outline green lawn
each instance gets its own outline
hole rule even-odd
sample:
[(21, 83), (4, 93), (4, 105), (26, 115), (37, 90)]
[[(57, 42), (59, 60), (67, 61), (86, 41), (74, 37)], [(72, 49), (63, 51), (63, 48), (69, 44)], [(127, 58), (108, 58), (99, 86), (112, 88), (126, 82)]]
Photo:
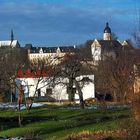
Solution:
[(60, 109), (50, 109), (46, 107), (41, 107), (43, 108), (33, 109), (29, 112), (25, 110), (21, 111), (22, 123), (22, 127), (18, 128), (18, 116), (19, 112), (18, 111), (6, 110), (0, 110), (0, 136), (18, 136), (35, 137), (33, 136), (39, 137), (44, 140), (61, 140), (67, 136), (71, 134), (76, 134), (83, 131), (88, 131), (92, 132), (102, 130), (111, 130), (118, 129), (119, 127), (119, 123), (123, 120), (129, 117), (129, 111), (126, 109), (106, 110), (108, 111), (98, 110), (92, 110), (84, 109), (82, 110), (78, 109), (74, 110)]

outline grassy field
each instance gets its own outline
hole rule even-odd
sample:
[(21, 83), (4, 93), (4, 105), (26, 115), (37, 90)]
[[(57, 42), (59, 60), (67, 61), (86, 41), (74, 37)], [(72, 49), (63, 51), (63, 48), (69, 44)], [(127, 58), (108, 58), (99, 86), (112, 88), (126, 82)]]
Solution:
[(31, 139), (35, 139), (35, 137), (39, 137), (42, 140), (61, 140), (65, 139), (68, 135), (75, 134), (77, 134), (84, 131), (93, 132), (104, 130), (114, 130), (119, 128), (120, 126), (119, 125), (122, 120), (126, 119), (129, 115), (129, 111), (126, 109), (107, 110), (103, 110), (83, 109), (84, 110), (76, 109), (74, 110), (70, 109), (61, 109), (53, 108), (44, 107), (40, 108), (32, 109), (29, 113), (25, 110), (21, 111), (22, 124), (22, 128), (18, 126), (18, 117), (19, 113), (18, 111), (10, 110), (0, 110), (0, 136), (25, 136)]

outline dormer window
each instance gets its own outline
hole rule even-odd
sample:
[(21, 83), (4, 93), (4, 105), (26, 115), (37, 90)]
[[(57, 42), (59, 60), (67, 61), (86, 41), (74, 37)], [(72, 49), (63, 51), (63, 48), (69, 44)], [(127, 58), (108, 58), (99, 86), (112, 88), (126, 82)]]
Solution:
[(39, 51), (39, 53), (43, 53), (43, 49), (41, 48)]

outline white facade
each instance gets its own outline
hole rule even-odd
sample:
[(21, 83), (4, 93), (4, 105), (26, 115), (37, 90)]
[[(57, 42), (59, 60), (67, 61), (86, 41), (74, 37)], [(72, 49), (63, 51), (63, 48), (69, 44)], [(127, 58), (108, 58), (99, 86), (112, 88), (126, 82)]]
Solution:
[(30, 62), (38, 62), (38, 60), (42, 60), (46, 62), (45, 63), (52, 65), (50, 64), (54, 65), (55, 64), (59, 64), (62, 59), (66, 53), (30, 53), (29, 55), (28, 53), (28, 58)]
[[(19, 83), (20, 82), (23, 86), (24, 93), (26, 97), (29, 96), (29, 97), (33, 97), (34, 95), (35, 94), (35, 96), (45, 96), (47, 94), (47, 90), (49, 90), (53, 93), (50, 94), (50, 98), (51, 97), (57, 100), (68, 100), (67, 88), (66, 85), (62, 84), (58, 83), (60, 84), (55, 84), (55, 86), (49, 85), (49, 80), (47, 80), (47, 77), (44, 77), (43, 80), (40, 81), (38, 85), (38, 87), (37, 85), (38, 79), (39, 78), (17, 78), (17, 83)], [(83, 76), (77, 77), (78, 82), (79, 81), (83, 79), (84, 77), (88, 77), (90, 80), (90, 82), (84, 83), (83, 87), (82, 85), (83, 98), (86, 99), (91, 98), (95, 98), (95, 92), (94, 79), (94, 75), (85, 75)], [(68, 79), (66, 77), (64, 80), (63, 78), (63, 83), (68, 83)], [(78, 93), (76, 90), (75, 99), (79, 99)], [(36, 93), (36, 95), (34, 91), (38, 91)], [(40, 93), (38, 93), (39, 90)], [(36, 89), (37, 86), (37, 89), (37, 90)]]
[(45, 62), (47, 62), (51, 64), (51, 63), (54, 64), (58, 64), (66, 54), (73, 54), (75, 51), (76, 50), (75, 46), (64, 46), (59, 47), (33, 47), (29, 49), (28, 50), (28, 57), (29, 61), (34, 62), (40, 60), (45, 60)]
[(94, 61), (98, 61), (101, 60), (101, 46), (98, 41), (99, 40), (95, 39), (91, 46), (92, 57)]
[(37, 60), (39, 60), (48, 59), (46, 60), (51, 59), (49, 60), (54, 59), (55, 59), (59, 57), (63, 57), (66, 53), (62, 53), (58, 51), (55, 53), (51, 53), (53, 52), (47, 53), (43, 52), (42, 48), (41, 47), (39, 53), (32, 53), (28, 51), (28, 57), (30, 61)]

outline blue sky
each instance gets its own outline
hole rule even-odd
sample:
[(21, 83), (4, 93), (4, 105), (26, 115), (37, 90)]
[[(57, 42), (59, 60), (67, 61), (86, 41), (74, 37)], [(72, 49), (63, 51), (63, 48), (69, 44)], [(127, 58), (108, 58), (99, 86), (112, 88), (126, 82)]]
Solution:
[(15, 39), (18, 39), (23, 47), (26, 43), (31, 43), (36, 46), (48, 46), (69, 45), (80, 44), (85, 42), (87, 40), (97, 38), (102, 38), (103, 31), (106, 22), (109, 22), (111, 28), (114, 33), (118, 36), (120, 40), (131, 38), (131, 35), (135, 28), (137, 28), (140, 3), (139, 0), (0, 0), (0, 40), (6, 40), (10, 38), (10, 32), (12, 28), (14, 31)]

